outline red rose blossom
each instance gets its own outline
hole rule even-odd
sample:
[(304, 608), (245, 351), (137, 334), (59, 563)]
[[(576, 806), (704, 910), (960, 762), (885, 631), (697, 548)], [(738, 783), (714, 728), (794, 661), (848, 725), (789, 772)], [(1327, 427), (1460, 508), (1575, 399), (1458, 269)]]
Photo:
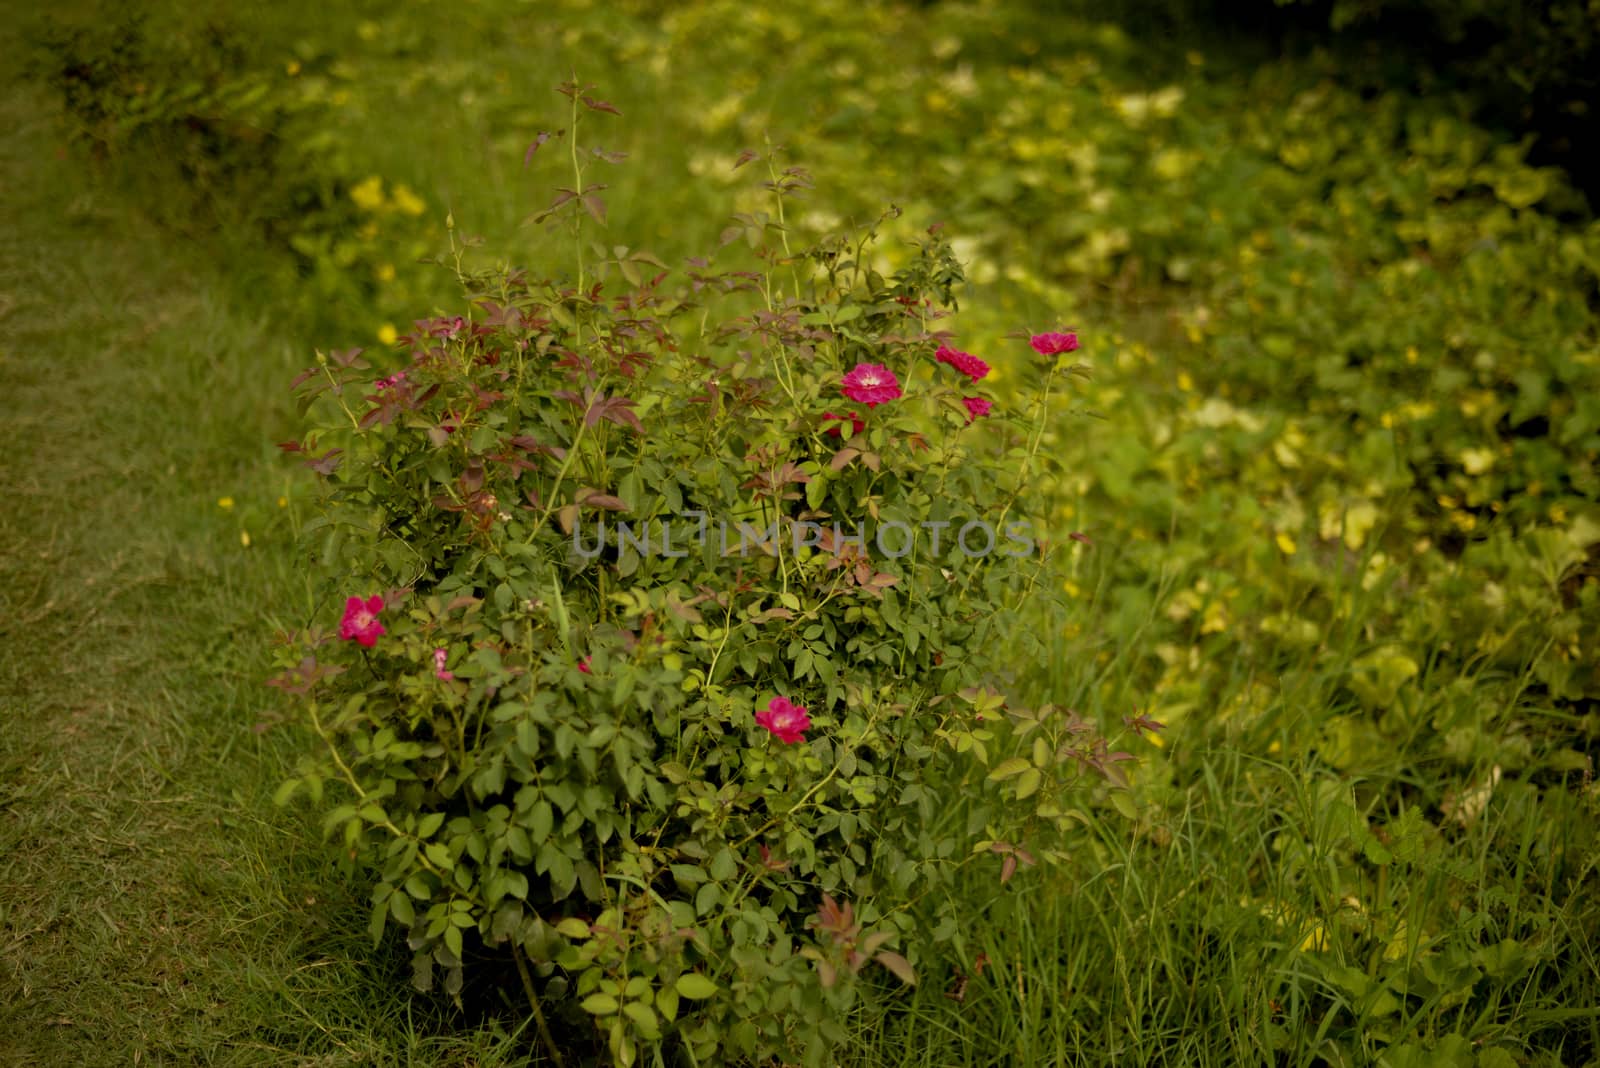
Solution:
[(759, 711), (755, 714), (756, 721), (785, 744), (792, 744), (803, 741), (803, 735), (812, 725), (807, 708), (795, 705), (786, 698), (780, 696), (774, 698), (765, 710)]
[(902, 394), (898, 380), (892, 372), (882, 365), (861, 363), (843, 376), (842, 391), (849, 399), (864, 404), (869, 408), (900, 398)]
[(434, 670), (435, 676), (441, 680), (448, 681), (455, 679), (453, 673), (444, 668), (448, 658), (448, 651), (441, 647), (433, 650)]
[(376, 616), (384, 609), (384, 602), (381, 596), (375, 594), (364, 603), (360, 597), (350, 597), (347, 601), (339, 632), (342, 639), (358, 641), (363, 647), (372, 648), (378, 637), (387, 632)]
[(963, 397), (962, 400), (968, 411), (968, 424), (977, 418), (989, 415), (992, 408), (992, 401), (979, 397)]
[(1076, 333), (1044, 333), (1030, 338), (1030, 343), (1037, 352), (1046, 356), (1075, 351), (1080, 347)]
[(954, 349), (946, 345), (941, 345), (935, 354), (937, 362), (949, 364), (975, 382), (979, 381), (989, 373), (990, 367), (985, 361), (969, 353)]

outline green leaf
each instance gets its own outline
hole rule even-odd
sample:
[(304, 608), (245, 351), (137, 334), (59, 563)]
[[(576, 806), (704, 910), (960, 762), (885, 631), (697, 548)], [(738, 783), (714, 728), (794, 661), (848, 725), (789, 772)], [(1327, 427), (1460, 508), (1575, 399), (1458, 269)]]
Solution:
[(584, 939), (588, 937), (590, 932), (589, 925), (582, 920), (575, 917), (565, 917), (556, 926), (557, 932), (570, 939)]
[(688, 972), (679, 976), (674, 986), (678, 994), (685, 998), (693, 1000), (702, 1000), (712, 997), (718, 992), (719, 988), (712, 980), (697, 972)]
[(541, 799), (533, 807), (528, 816), (528, 832), (534, 846), (543, 845), (549, 837), (553, 828), (554, 816), (551, 804), (547, 801)]
[(407, 894), (397, 894), (390, 895), (389, 902), (390, 912), (398, 923), (408, 927), (414, 923), (415, 915), (411, 899)]
[(737, 871), (737, 861), (731, 849), (723, 848), (713, 858), (710, 865), (710, 874), (713, 879), (720, 881), (726, 881), (733, 878)]
[(580, 1007), (585, 1011), (598, 1016), (610, 1015), (618, 1012), (620, 1006), (616, 998), (610, 995), (598, 992), (588, 996), (580, 1003)]
[(1114, 808), (1127, 819), (1134, 820), (1138, 818), (1138, 804), (1128, 790), (1114, 790), (1109, 793), (1109, 799)]
[(654, 1033), (659, 1030), (659, 1022), (654, 1011), (649, 1004), (643, 1001), (630, 1001), (623, 1006), (622, 1012), (632, 1019), (639, 1028), (648, 1035)]
[(1010, 758), (995, 766), (988, 776), (988, 780), (996, 782), (1019, 775), (1030, 768), (1029, 760), (1021, 758)]
[(664, 987), (657, 990), (655, 996), (655, 1003), (660, 1015), (670, 1022), (676, 1020), (679, 1004), (679, 993), (671, 987)]
[(325, 817), (323, 823), (323, 833), (325, 838), (330, 837), (356, 815), (354, 807), (349, 805), (340, 805), (329, 812)]
[(287, 805), (301, 784), (299, 779), (290, 779), (281, 784), (273, 795), (273, 804), (278, 807), (283, 807)]
[(1015, 798), (1020, 801), (1030, 797), (1038, 791), (1042, 783), (1042, 773), (1037, 767), (1029, 767), (1017, 778)]

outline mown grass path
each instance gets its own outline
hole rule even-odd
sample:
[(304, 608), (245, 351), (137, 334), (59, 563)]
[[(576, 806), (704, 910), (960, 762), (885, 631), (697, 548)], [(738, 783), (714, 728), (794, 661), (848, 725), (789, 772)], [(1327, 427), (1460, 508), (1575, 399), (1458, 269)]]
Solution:
[(215, 903), (248, 860), (218, 825), (228, 817), (229, 744), (242, 715), (225, 634), (214, 630), (241, 568), (215, 556), (206, 524), (195, 520), (202, 481), (219, 466), (202, 436), (220, 413), (205, 410), (216, 383), (206, 348), (219, 343), (206, 279), (186, 271), (136, 219), (92, 193), (75, 164), (56, 157), (48, 110), (35, 95), (12, 88), (3, 104), (0, 180), (9, 202), (0, 262), (0, 418), (7, 447), (0, 515), (0, 700), (4, 709), (0, 757), (0, 1063), (46, 1065), (124, 1063), (214, 1044), (224, 992), (211, 956), (240, 941), (226, 927), (240, 919)]
[(321, 1048), (348, 1062), (361, 1042), (328, 1023), (361, 988), (333, 980), (338, 996), (316, 996), (320, 976), (339, 971), (337, 948), (318, 943), (319, 918), (338, 911), (316, 881), (318, 864), (265, 801), (282, 768), (272, 740), (248, 729), (269, 707), (258, 649), (287, 558), (267, 530), (243, 546), (248, 501), (234, 511), (217, 504), (263, 462), (275, 411), (262, 403), (292, 357), (265, 320), (247, 321), (219, 295), (220, 282), (58, 152), (51, 109), (38, 93), (11, 85), (0, 105), (0, 182), (7, 204), (0, 246), (0, 431), (6, 444), (0, 506), (0, 1066), (305, 1063), (300, 1054)]
[(0, 490), (0, 982), (0, 1068), (127, 1065), (496, 1064), (518, 1057), (517, 1046), (492, 1029), (452, 1035), (365, 940), (365, 907), (307, 825), (269, 802), (299, 744), (288, 731), (253, 731), (280, 709), (262, 682), (268, 671), (266, 643), (302, 587), (289, 547), (288, 511), (267, 487), (286, 486), (272, 445), (289, 420), (286, 384), (299, 355), (264, 309), (250, 309), (214, 263), (149, 223), (59, 146), (59, 120), (44, 94), (16, 83), (0, 89), (0, 185), (7, 201), (0, 241)]

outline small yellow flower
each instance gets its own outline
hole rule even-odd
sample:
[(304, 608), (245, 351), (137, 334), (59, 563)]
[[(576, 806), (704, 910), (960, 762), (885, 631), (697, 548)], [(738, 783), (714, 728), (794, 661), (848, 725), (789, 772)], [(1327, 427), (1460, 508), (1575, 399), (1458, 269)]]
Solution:
[(404, 185), (398, 185), (392, 193), (392, 201), (396, 208), (403, 214), (414, 217), (422, 215), (426, 210), (426, 203), (414, 192)]
[(287, 507), (288, 501), (287, 497), (280, 495), (277, 499), (277, 506), (281, 508)]
[(377, 266), (374, 273), (378, 281), (387, 283), (394, 280), (396, 276), (396, 271), (392, 263), (384, 263)]
[(1194, 383), (1192, 377), (1185, 371), (1180, 371), (1177, 377), (1177, 383), (1180, 389), (1185, 392), (1192, 392), (1194, 389)]
[(1489, 448), (1469, 448), (1460, 453), (1459, 458), (1468, 476), (1479, 476), (1491, 469), (1496, 459), (1495, 454)]
[(1286, 555), (1294, 555), (1298, 549), (1292, 536), (1286, 532), (1278, 532), (1275, 538), (1275, 542), (1280, 551)]
[(251, 538), (249, 532), (241, 529), (240, 534), (240, 540), (242, 547), (248, 548), (251, 544)]
[(391, 323), (384, 323), (377, 330), (376, 335), (379, 341), (385, 345), (392, 345), (396, 343), (398, 336), (396, 328)]
[(1331, 948), (1325, 925), (1319, 920), (1313, 922), (1307, 930), (1298, 947), (1301, 952), (1326, 952)]
[(299, 74), (302, 68), (298, 60), (291, 60), (286, 65), (286, 72), (288, 76), (293, 77)]
[(217, 506), (223, 510), (230, 510), (234, 507), (235, 501), (231, 496), (225, 496), (217, 499)]
[(373, 175), (358, 183), (350, 189), (349, 195), (357, 207), (365, 211), (374, 212), (384, 207), (385, 199), (381, 177)]

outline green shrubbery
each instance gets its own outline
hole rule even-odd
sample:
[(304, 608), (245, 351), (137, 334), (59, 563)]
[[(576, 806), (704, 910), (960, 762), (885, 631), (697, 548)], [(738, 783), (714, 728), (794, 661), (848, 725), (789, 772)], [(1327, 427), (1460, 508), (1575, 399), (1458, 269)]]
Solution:
[(782, 210), (808, 176), (764, 156), (774, 211), (742, 214), (724, 235), (725, 258), (753, 251), (748, 268), (701, 262), (680, 275), (645, 252), (590, 244), (586, 228), (606, 215), (594, 168), (616, 159), (576, 142), (583, 122), (615, 108), (571, 84), (572, 124), (529, 149), (570, 153), (571, 175), (542, 218), (571, 232), (576, 262), (559, 281), (511, 268), (459, 273), (467, 294), (461, 315), (419, 320), (396, 370), (353, 351), (322, 357), (298, 381), (322, 423), (304, 442), (286, 443), (328, 481), (323, 517), (308, 525), (332, 590), (350, 594), (336, 639), (327, 620), (288, 649), (277, 685), (298, 696), (327, 751), (283, 790), (331, 803), (324, 826), (376, 873), (371, 932), (398, 923), (415, 954), (417, 986), (460, 991), (466, 963), (496, 949), (514, 955), (548, 1050), (591, 1018), (620, 1064), (669, 1039), (700, 1061), (804, 1052), (814, 1064), (839, 1040), (861, 967), (875, 961), (906, 983), (936, 942), (965, 943), (957, 873), (976, 861), (1005, 884), (1021, 865), (1063, 860), (1060, 838), (1090, 784), (1122, 784), (1122, 761), (1092, 724), (1063, 709), (1010, 707), (993, 689), (997, 649), (1019, 650), (1016, 617), (1047, 565), (1027, 523), (1046, 401), (1071, 373), (1075, 335), (1042, 333), (1003, 358), (1043, 383), (1032, 413), (993, 409), (981, 394), (986, 362), (950, 347), (939, 325), (962, 273), (937, 230), (888, 278), (869, 266), (870, 230), (799, 248)]

